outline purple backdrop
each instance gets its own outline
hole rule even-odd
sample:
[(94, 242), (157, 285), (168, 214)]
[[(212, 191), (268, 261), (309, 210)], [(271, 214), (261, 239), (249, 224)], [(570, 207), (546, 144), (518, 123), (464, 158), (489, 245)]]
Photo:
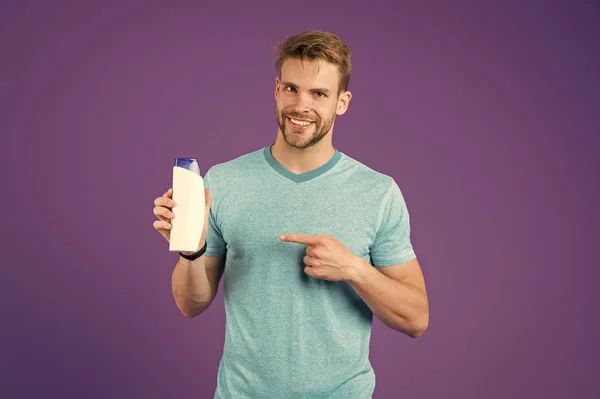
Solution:
[(600, 6), (594, 1), (559, 1), (383, 2), (218, 2), (27, 2), (14, 0), (0, 3), (0, 128), (2, 132), (2, 227), (0, 387), (1, 398), (212, 398), (223, 341), (224, 311), (221, 292), (208, 312), (190, 320), (178, 313), (170, 292), (170, 275), (178, 256), (168, 252), (168, 244), (153, 228), (152, 201), (170, 186), (174, 156), (198, 156), (203, 173), (211, 166), (272, 143), (276, 134), (273, 93), (275, 76), (273, 45), (288, 35), (309, 29), (326, 29), (340, 35), (353, 50), (352, 100), (348, 114), (338, 119), (333, 142), (339, 150), (398, 180), (412, 215), (412, 238), (426, 276), (431, 306), (431, 325), (425, 335), (416, 341), (375, 322), (370, 355), (378, 377), (375, 398), (489, 398), (599, 398), (598, 363), (599, 296), (593, 291), (600, 276), (597, 257), (599, 212)]

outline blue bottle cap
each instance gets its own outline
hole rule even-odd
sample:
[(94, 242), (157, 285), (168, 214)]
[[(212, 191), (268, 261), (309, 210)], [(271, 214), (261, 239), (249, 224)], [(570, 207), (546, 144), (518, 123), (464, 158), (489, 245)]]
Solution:
[(188, 170), (198, 175), (200, 175), (200, 171), (198, 161), (194, 158), (175, 158), (175, 161), (174, 166), (183, 168)]

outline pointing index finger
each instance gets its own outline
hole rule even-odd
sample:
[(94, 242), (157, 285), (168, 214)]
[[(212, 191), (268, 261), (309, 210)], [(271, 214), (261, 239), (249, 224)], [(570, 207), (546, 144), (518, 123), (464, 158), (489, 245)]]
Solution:
[(293, 242), (302, 244), (311, 245), (315, 245), (319, 242), (319, 238), (318, 237), (301, 234), (285, 234), (280, 237), (281, 241), (289, 242)]

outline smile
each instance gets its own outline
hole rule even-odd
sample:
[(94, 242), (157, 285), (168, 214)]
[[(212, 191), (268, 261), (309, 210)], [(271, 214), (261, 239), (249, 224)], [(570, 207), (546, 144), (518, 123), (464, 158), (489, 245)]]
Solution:
[(312, 123), (312, 121), (308, 121), (296, 119), (288, 117), (287, 117), (294, 125), (301, 126), (305, 127)]

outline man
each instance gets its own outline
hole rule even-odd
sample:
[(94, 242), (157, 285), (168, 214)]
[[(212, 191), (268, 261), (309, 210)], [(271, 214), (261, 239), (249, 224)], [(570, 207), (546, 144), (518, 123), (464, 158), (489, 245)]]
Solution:
[[(350, 50), (337, 36), (326, 32), (310, 31), (289, 38), (281, 47), (277, 64), (280, 73), (275, 82), (276, 118), (279, 128), (274, 144), (213, 167), (205, 174), (207, 205), (205, 229), (197, 253), (182, 253), (173, 273), (172, 285), (176, 304), (185, 316), (194, 317), (206, 310), (215, 297), (222, 275), (226, 315), (226, 335), (223, 355), (219, 368), (215, 398), (308, 398), (321, 397), (351, 399), (370, 398), (374, 390), (375, 376), (368, 355), (373, 314), (388, 326), (411, 337), (419, 337), (427, 329), (429, 317), (428, 304), (423, 274), (410, 241), (409, 215), (400, 189), (392, 178), (377, 172), (340, 152), (332, 146), (332, 135), (336, 116), (346, 113), (351, 97), (348, 87), (351, 68)], [(155, 200), (155, 227), (168, 240), (172, 205), (171, 190)]]

